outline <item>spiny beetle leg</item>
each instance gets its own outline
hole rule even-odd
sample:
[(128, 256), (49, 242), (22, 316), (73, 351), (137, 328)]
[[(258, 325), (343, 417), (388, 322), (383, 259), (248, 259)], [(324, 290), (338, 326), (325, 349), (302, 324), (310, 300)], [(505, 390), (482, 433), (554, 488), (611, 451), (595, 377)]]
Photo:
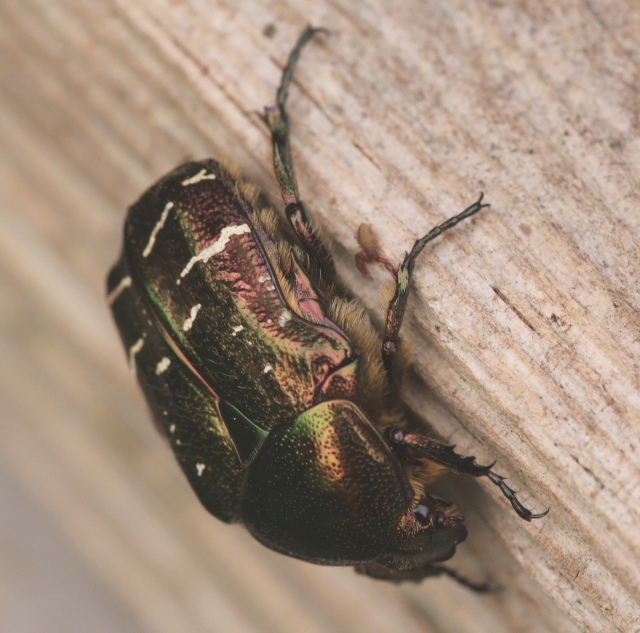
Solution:
[(504, 478), (491, 470), (495, 462), (486, 466), (476, 464), (474, 456), (465, 456), (454, 452), (455, 445), (440, 444), (423, 436), (407, 432), (406, 430), (398, 427), (392, 427), (387, 430), (386, 435), (391, 445), (399, 447), (406, 447), (416, 451), (432, 461), (438, 463), (459, 474), (465, 474), (477, 477), (486, 476), (496, 485), (497, 485), (520, 517), (528, 521), (541, 518), (548, 515), (549, 509), (539, 514), (534, 514), (520, 503), (517, 498), (515, 492), (504, 483)]
[(291, 153), (288, 118), (285, 107), (288, 95), (288, 89), (293, 76), (293, 72), (303, 48), (315, 33), (328, 31), (324, 29), (309, 26), (302, 34), (290, 55), (282, 75), (281, 83), (277, 91), (276, 105), (265, 108), (265, 120), (271, 132), (272, 138), (274, 169), (285, 207), (285, 213), (302, 246), (328, 283), (332, 283), (336, 276), (334, 263), (329, 249), (310, 219), (304, 203), (300, 200)]
[(493, 465), (483, 466), (476, 463), (475, 456), (466, 456), (455, 452), (455, 445), (442, 444), (420, 435), (411, 433), (399, 427), (392, 427), (386, 430), (387, 438), (392, 446), (408, 447), (416, 450), (431, 460), (440, 464), (457, 473), (475, 476), (488, 476)]
[(396, 279), (396, 288), (395, 293), (388, 306), (382, 353), (385, 366), (393, 391), (397, 394), (398, 380), (394, 367), (394, 360), (399, 348), (399, 334), (408, 298), (408, 293), (415, 260), (427, 243), (438, 237), (441, 233), (455, 226), (461, 221), (470, 217), (490, 204), (482, 204), (483, 194), (481, 194), (478, 200), (461, 213), (449, 219), (445, 222), (435, 227), (424, 236), (416, 241), (413, 247), (397, 270)]

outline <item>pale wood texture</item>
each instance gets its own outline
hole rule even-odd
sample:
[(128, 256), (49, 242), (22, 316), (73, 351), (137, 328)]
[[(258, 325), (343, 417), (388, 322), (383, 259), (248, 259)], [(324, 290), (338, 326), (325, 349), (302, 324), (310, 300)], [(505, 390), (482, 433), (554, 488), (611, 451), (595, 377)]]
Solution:
[[(0, 395), (2, 406), (0, 453), (4, 471), (45, 515), (112, 602), (145, 631), (410, 632), (640, 632), (640, 289), (639, 3), (629, 0), (569, 0), (533, 2), (334, 0), (0, 0)], [(257, 545), (241, 528), (221, 525), (201, 509), (148, 418), (103, 300), (104, 275), (118, 252), (123, 211), (151, 182), (188, 157), (229, 156), (278, 203), (271, 170), (267, 132), (258, 112), (273, 100), (283, 61), (307, 22), (331, 29), (306, 49), (290, 96), (293, 146), (302, 194), (333, 241), (341, 272), (359, 297), (375, 310), (384, 270), (365, 283), (353, 267), (356, 227), (367, 221), (378, 230), (387, 256), (397, 262), (416, 237), (473, 201), (481, 189), (493, 207), (428, 247), (419, 260), (404, 335), (415, 351), (407, 405), (441, 437), (486, 461), (493, 458), (534, 511), (551, 506), (549, 518), (530, 524), (519, 520), (491, 483), (447, 477), (440, 488), (457, 499), (472, 534), (453, 562), (456, 568), (478, 579), (489, 577), (506, 588), (496, 595), (476, 596), (445, 579), (395, 587), (356, 576), (351, 570), (316, 567), (278, 556)], [(34, 610), (46, 599), (35, 584), (27, 599)], [(11, 566), (0, 570), (1, 586), (12, 586)]]

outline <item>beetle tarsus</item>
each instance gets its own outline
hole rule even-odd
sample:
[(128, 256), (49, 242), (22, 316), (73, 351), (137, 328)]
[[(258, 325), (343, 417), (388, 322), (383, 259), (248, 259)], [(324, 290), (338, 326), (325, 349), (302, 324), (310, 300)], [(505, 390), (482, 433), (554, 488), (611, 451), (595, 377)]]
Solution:
[(405, 258), (402, 267), (413, 269), (415, 259), (423, 249), (426, 244), (439, 236), (445, 231), (456, 226), (459, 222), (468, 218), (480, 211), (482, 208), (486, 208), (491, 205), (487, 203), (482, 203), (484, 194), (482, 191), (477, 201), (468, 207), (461, 213), (449, 219), (443, 223), (435, 227), (424, 236), (416, 241), (410, 253)]
[(284, 106), (288, 97), (288, 88), (291, 82), (293, 76), (293, 72), (298, 61), (303, 48), (314, 35), (321, 32), (329, 34), (327, 29), (320, 27), (313, 27), (309, 24), (300, 37), (294, 48), (290, 54), (287, 64), (283, 71), (280, 85), (277, 91), (277, 106)]
[(504, 481), (505, 478), (491, 471), (486, 475), (494, 484), (498, 486), (504, 495), (510, 502), (512, 506), (518, 515), (525, 520), (529, 521), (545, 517), (549, 512), (550, 508), (543, 512), (536, 514), (534, 514), (529, 510), (517, 499), (516, 494)]
[(288, 91), (298, 59), (303, 48), (316, 33), (329, 31), (322, 28), (316, 28), (309, 26), (302, 34), (293, 50), (283, 71), (281, 82), (276, 95), (276, 104), (265, 108), (264, 119), (270, 129), (272, 138), (274, 170), (285, 206), (285, 213), (290, 224), (311, 261), (313, 269), (317, 269), (317, 281), (323, 281), (326, 288), (330, 286), (336, 281), (335, 265), (327, 245), (309, 217), (304, 204), (299, 198), (297, 182), (290, 147), (288, 118), (285, 107), (288, 96)]
[(401, 327), (408, 298), (408, 293), (415, 260), (424, 248), (426, 244), (440, 235), (445, 231), (455, 226), (461, 221), (470, 217), (490, 205), (481, 203), (485, 194), (481, 193), (477, 201), (468, 207), (464, 211), (435, 227), (424, 236), (416, 241), (410, 252), (405, 257), (402, 263), (398, 268), (395, 275), (396, 281), (396, 290), (387, 308), (387, 313), (383, 346), (383, 359), (385, 367), (393, 393), (397, 393), (399, 381), (395, 375), (395, 365), (394, 359), (400, 345), (392, 346), (390, 343), (399, 341), (399, 332)]

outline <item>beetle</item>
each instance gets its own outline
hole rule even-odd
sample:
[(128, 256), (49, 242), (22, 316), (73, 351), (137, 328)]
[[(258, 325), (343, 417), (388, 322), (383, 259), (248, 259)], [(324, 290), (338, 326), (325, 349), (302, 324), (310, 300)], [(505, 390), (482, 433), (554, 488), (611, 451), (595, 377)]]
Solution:
[(450, 558), (467, 535), (464, 519), (451, 502), (427, 491), (428, 483), (443, 469), (476, 477), (485, 476), (500, 488), (520, 517), (528, 521), (545, 516), (526, 510), (498, 473), (445, 445), (407, 430), (399, 393), (406, 364), (399, 335), (416, 258), (428, 242), (485, 207), (481, 196), (474, 204), (420, 238), (396, 269), (381, 256), (370, 231), (360, 232), (363, 251), (356, 258), (361, 271), (374, 260), (384, 263), (395, 278), (395, 293), (388, 303), (384, 335), (378, 334), (363, 306), (341, 285), (330, 252), (298, 194), (289, 141), (289, 124), (285, 107), (293, 71), (303, 47), (318, 30), (308, 26), (299, 39), (284, 70), (274, 106), (265, 108), (265, 121), (271, 132), (275, 173), (293, 236), (283, 239), (275, 211), (260, 206), (257, 188), (242, 181), (236, 169), (211, 159), (184, 163), (156, 183), (129, 209), (125, 223), (122, 255), (107, 277), (108, 300), (127, 354), (160, 431), (166, 436), (185, 475), (205, 508), (222, 521), (242, 523), (256, 539), (277, 552), (318, 564), (355, 566), (357, 571), (375, 578), (401, 581), (455, 572), (437, 564)]

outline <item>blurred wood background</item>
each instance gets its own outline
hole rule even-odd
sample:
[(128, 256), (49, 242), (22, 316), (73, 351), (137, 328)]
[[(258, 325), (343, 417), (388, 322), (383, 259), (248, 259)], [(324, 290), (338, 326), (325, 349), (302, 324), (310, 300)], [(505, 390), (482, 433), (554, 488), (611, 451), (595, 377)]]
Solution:
[[(640, 632), (640, 241), (639, 4), (633, 0), (554, 0), (527, 1), (463, 0), (0, 0), (0, 631), (307, 632)], [(420, 258), (404, 334), (416, 353), (407, 406), (437, 434), (485, 462), (492, 458), (534, 511), (552, 507), (548, 518), (531, 524), (520, 521), (491, 483), (446, 476), (437, 489), (457, 499), (472, 533), (451, 564), (478, 581), (489, 577), (505, 589), (493, 595), (475, 595), (446, 579), (396, 587), (356, 576), (350, 569), (323, 568), (287, 559), (258, 546), (241, 528), (222, 525), (202, 510), (150, 422), (102, 296), (106, 271), (118, 254), (124, 209), (161, 175), (189, 157), (229, 156), (278, 203), (261, 109), (272, 102), (286, 56), (307, 22), (330, 29), (305, 50), (289, 99), (294, 151), (302, 194), (332, 239), (341, 271), (363, 301), (375, 311), (383, 270), (365, 283), (354, 270), (355, 230), (362, 221), (376, 227), (389, 259), (399, 260), (416, 237), (473, 201), (481, 189), (493, 207), (428, 247)]]

